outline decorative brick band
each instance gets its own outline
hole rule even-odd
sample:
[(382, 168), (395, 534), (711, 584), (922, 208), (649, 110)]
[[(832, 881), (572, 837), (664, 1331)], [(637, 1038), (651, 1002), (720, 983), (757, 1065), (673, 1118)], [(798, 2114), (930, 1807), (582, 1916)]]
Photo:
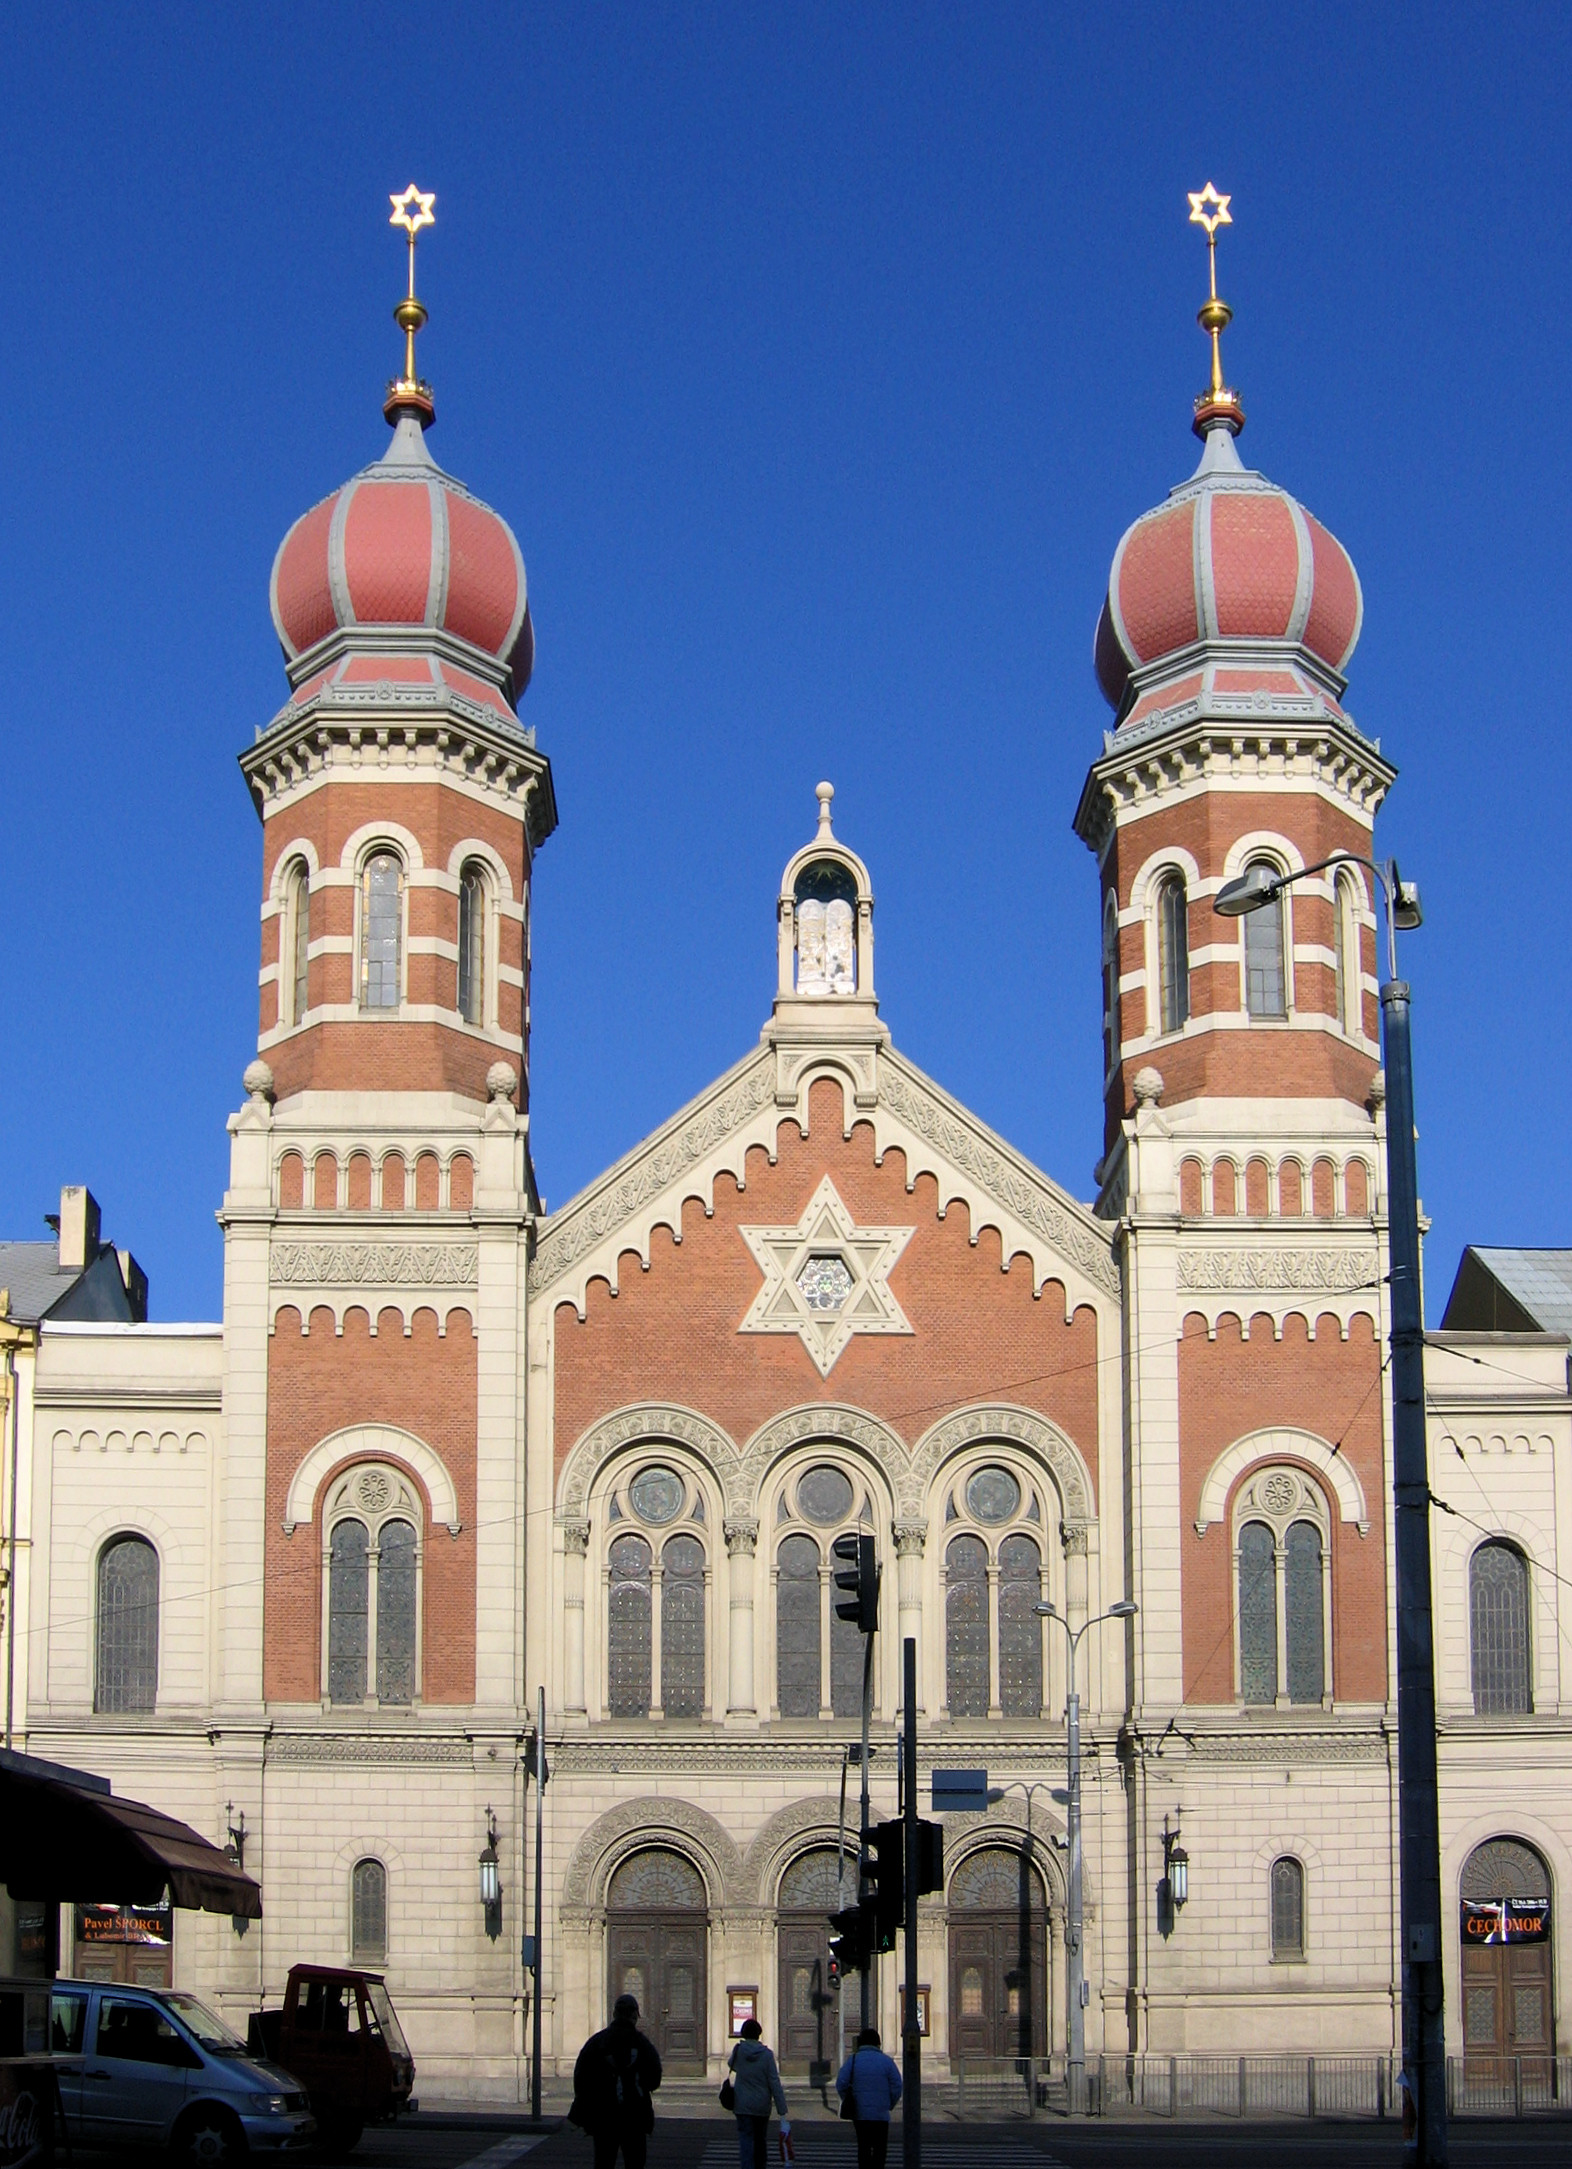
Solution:
[(471, 1244), (407, 1243), (301, 1243), (275, 1243), (270, 1250), (270, 1278), (274, 1286), (335, 1287), (474, 1287), (478, 1285), (478, 1246)]

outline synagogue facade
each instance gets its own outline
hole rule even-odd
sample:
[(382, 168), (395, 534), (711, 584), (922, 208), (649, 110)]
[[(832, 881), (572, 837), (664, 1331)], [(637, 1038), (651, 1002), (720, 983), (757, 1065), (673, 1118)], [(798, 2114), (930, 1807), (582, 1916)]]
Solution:
[[(1120, 541), (1095, 642), (1108, 716), (1073, 817), (1087, 873), (1087, 968), (1103, 985), (1104, 1149), (1091, 1199), (1063, 1189), (905, 1057), (877, 997), (874, 882), (825, 783), (773, 900), (775, 969), (756, 1046), (577, 1197), (547, 1213), (533, 1177), (530, 956), (537, 864), (559, 821), (548, 757), (519, 718), (535, 650), (522, 554), (507, 522), (433, 461), (412, 336), (384, 454), (294, 524), (270, 583), (289, 696), (239, 759), (260, 822), (259, 1030), (230, 1129), (222, 1320), (205, 1325), (41, 1318), (18, 1466), (17, 1745), (87, 1769), (239, 1848), (264, 1895), (258, 1924), (182, 1915), (132, 1942), (64, 1920), (61, 1968), (176, 1980), (242, 2015), (303, 1959), (385, 1968), (429, 2095), (516, 2099), (526, 2083), (534, 1802), (524, 1763), (540, 1688), (546, 1710), (544, 2068), (557, 2073), (628, 1987), (672, 2070), (719, 2076), (738, 1999), (752, 1998), (790, 2076), (838, 2053), (827, 1949), (846, 1749), (859, 1733), (862, 1643), (833, 1607), (833, 1540), (871, 1530), (883, 1572), (873, 1711), (875, 1816), (893, 1814), (903, 1637), (917, 1641), (923, 1805), (930, 1769), (987, 1767), (993, 1804), (946, 1821), (945, 1886), (920, 1909), (930, 2071), (1065, 2046), (1065, 1708), (1072, 1646), (1083, 1713), (1089, 2050), (1390, 2050), (1398, 2038), (1395, 1691), (1384, 1110), (1370, 853), (1394, 768), (1344, 703), (1363, 604), (1352, 561), (1325, 525), (1239, 457), (1243, 410), (1218, 375), (1195, 409), (1200, 464)], [(1431, 1338), (1437, 1488), (1460, 1510), (1435, 1541), (1449, 2045), (1549, 2051), (1565, 1998), (1553, 1898), (1572, 1874), (1556, 1554), (1572, 1523), (1566, 1339), (1523, 1331)], [(1551, 1899), (1536, 1948), (1463, 1950), (1463, 1906)], [(1218, 890), (1256, 865), (1289, 874), (1347, 853), (1244, 920), (1214, 915)], [(896, 1956), (880, 1960), (874, 2002), (887, 2035), (899, 2027)], [(496, 1833), (501, 1917), (479, 1903), (476, 1858)], [(1174, 1906), (1165, 1860), (1188, 1854), (1188, 1902)]]

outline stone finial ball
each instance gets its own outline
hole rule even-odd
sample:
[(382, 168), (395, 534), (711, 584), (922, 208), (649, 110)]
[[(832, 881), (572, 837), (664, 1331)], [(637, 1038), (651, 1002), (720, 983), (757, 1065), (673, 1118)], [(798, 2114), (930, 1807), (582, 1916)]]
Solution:
[(1160, 1101), (1165, 1087), (1162, 1075), (1155, 1067), (1146, 1066), (1138, 1070), (1133, 1080), (1133, 1090), (1137, 1103), (1141, 1105), (1153, 1105)]
[(491, 1099), (499, 1101), (511, 1100), (517, 1087), (518, 1075), (513, 1066), (504, 1060), (497, 1060), (488, 1070), (486, 1080), (488, 1093)]
[(247, 1094), (254, 1099), (271, 1100), (274, 1088), (274, 1074), (270, 1064), (258, 1057), (248, 1065), (243, 1073), (242, 1084)]

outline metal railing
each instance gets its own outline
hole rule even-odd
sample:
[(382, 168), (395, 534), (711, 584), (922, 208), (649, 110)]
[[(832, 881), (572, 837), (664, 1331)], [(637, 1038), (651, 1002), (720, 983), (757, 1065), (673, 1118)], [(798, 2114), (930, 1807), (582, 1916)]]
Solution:
[[(1226, 2117), (1374, 2119), (1400, 2118), (1399, 2060), (1391, 2055), (1292, 2054), (1225, 2056), (1102, 2053), (1087, 2058), (1087, 2113), (1095, 2116)], [(1069, 2106), (1066, 2058), (1061, 2054), (1045, 2058), (988, 2059), (956, 2058), (948, 2081), (932, 2082), (934, 2112), (976, 2122), (1067, 2115)], [(1511, 2118), (1572, 2113), (1572, 2056), (1448, 2058), (1449, 2113), (1455, 2117)]]

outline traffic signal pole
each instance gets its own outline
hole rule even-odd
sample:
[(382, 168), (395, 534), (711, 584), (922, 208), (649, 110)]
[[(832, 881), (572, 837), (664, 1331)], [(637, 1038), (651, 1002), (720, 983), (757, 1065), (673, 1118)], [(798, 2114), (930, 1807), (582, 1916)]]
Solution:
[[(870, 1816), (870, 1789), (869, 1782), (871, 1711), (875, 1635), (869, 1630), (864, 1636), (865, 1651), (862, 1702), (862, 1736), (858, 1896), (860, 1908), (867, 1906), (869, 1899), (868, 1875)], [(860, 1974), (860, 2030), (870, 2027), (871, 1975), (874, 1960), (871, 1953)]]
[(918, 1897), (921, 1878), (917, 1802), (917, 1669), (915, 1640), (908, 1636), (903, 1643), (903, 1703), (904, 1733), (902, 1747), (904, 1787), (904, 1945), (905, 2007), (902, 2033), (903, 2067), (903, 2169), (921, 2169), (921, 2040), (918, 2003)]

